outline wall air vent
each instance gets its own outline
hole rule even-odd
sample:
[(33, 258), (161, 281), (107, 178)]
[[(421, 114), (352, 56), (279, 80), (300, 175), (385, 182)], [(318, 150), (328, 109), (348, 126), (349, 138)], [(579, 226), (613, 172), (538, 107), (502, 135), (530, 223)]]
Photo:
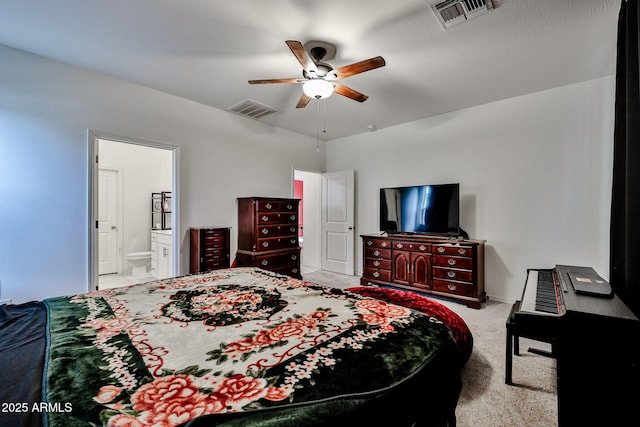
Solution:
[(278, 111), (268, 106), (251, 99), (246, 99), (228, 108), (227, 111), (228, 111), (247, 117), (255, 119), (261, 119), (271, 115)]
[(445, 29), (452, 26), (487, 12), (497, 6), (495, 0), (431, 0), (430, 3), (433, 11), (441, 24)]

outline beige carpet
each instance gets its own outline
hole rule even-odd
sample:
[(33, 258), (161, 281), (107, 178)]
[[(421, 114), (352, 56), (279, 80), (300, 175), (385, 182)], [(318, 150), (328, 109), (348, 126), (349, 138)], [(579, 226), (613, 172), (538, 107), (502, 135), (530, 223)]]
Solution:
[[(515, 385), (509, 386), (504, 383), (506, 330), (505, 323), (512, 305), (490, 301), (479, 310), (471, 309), (460, 303), (445, 299), (433, 298), (455, 312), (463, 318), (469, 327), (474, 337), (474, 347), (472, 355), (462, 371), (463, 387), (456, 412), (458, 427), (557, 426), (556, 366), (555, 360), (525, 351), (530, 347), (548, 350), (548, 345), (524, 339), (520, 342), (521, 356), (514, 356), (513, 365), (513, 381)], [(345, 288), (359, 285), (359, 277), (343, 275), (320, 271), (306, 274), (303, 280), (334, 287)]]

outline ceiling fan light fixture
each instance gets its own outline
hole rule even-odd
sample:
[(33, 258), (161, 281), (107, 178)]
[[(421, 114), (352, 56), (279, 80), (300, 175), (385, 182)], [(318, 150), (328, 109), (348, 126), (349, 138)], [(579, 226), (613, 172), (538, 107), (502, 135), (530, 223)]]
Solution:
[(307, 81), (303, 84), (303, 91), (308, 97), (317, 99), (321, 99), (328, 98), (333, 93), (334, 89), (333, 84), (329, 82), (322, 79), (315, 79)]

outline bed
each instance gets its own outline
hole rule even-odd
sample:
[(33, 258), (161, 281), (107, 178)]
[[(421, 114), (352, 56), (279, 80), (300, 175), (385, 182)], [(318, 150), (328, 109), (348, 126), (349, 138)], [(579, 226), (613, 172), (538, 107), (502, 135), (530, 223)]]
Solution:
[(355, 288), (345, 292), (251, 267), (228, 269), (131, 286), (0, 307), (0, 374), (4, 385), (0, 391), (0, 425), (61, 427), (94, 425), (113, 426), (238, 426), (407, 425), (443, 426), (455, 424), (455, 409), (461, 388), (460, 369), (471, 353), (472, 337), (464, 322), (446, 307), (411, 293)]

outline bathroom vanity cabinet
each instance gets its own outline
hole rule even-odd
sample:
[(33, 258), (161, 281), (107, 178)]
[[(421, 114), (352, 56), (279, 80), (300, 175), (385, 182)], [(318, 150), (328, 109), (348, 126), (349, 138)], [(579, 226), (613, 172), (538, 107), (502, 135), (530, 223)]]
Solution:
[(172, 258), (172, 235), (171, 230), (151, 230), (151, 250), (152, 254), (151, 265), (151, 275), (158, 279), (173, 277)]

